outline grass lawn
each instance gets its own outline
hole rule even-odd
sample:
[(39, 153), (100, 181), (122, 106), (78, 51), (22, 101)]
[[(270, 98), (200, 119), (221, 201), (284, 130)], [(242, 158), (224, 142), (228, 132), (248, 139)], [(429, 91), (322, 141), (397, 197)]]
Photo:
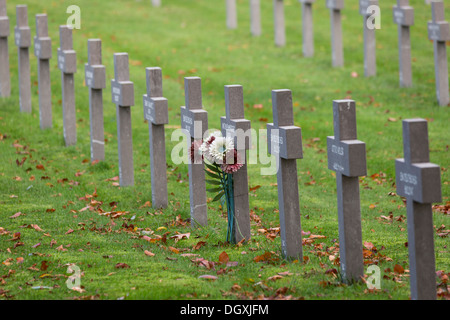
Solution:
[[(373, 299), (406, 299), (410, 298), (406, 211), (404, 201), (395, 194), (395, 158), (403, 158), (402, 119), (418, 117), (429, 119), (430, 161), (441, 166), (443, 202), (434, 208), (436, 270), (441, 270), (437, 285), (450, 272), (449, 217), (449, 108), (437, 106), (434, 79), (433, 45), (427, 38), (427, 22), (431, 17), (431, 9), (421, 0), (410, 0), (416, 14), (415, 25), (411, 28), (414, 87), (399, 89), (398, 70), (397, 27), (392, 21), (391, 2), (381, 1), (382, 28), (377, 31), (377, 77), (364, 78), (362, 22), (356, 1), (347, 1), (343, 16), (345, 68), (331, 68), (329, 13), (323, 1), (314, 4), (315, 57), (302, 58), (300, 4), (295, 0), (285, 0), (287, 45), (283, 48), (274, 47), (272, 1), (262, 1), (263, 36), (255, 38), (250, 35), (248, 1), (238, 0), (238, 30), (226, 30), (224, 1), (198, 0), (164, 0), (161, 8), (152, 8), (149, 1), (121, 0), (80, 0), (82, 29), (74, 31), (74, 46), (78, 59), (78, 72), (75, 77), (78, 141), (77, 146), (66, 148), (64, 144), (61, 96), (61, 75), (57, 67), (56, 50), (59, 45), (59, 25), (65, 24), (68, 17), (66, 9), (73, 1), (49, 1), (27, 0), (32, 37), (35, 33), (34, 14), (47, 13), (53, 46), (51, 65), (53, 129), (42, 131), (39, 127), (37, 72), (37, 59), (31, 54), (32, 114), (20, 114), (17, 69), (17, 50), (10, 36), (12, 96), (0, 101), (0, 299)], [(180, 141), (171, 141), (172, 132), (180, 127), (180, 106), (184, 105), (184, 79), (187, 75), (202, 77), (204, 108), (208, 111), (210, 128), (220, 128), (220, 116), (225, 115), (224, 84), (240, 84), (244, 86), (245, 114), (255, 129), (264, 129), (272, 119), (271, 90), (287, 88), (293, 91), (295, 124), (302, 127), (304, 159), (298, 160), (298, 175), (304, 246), (304, 261), (283, 261), (280, 245), (276, 175), (261, 175), (262, 164), (249, 164), (249, 175), (252, 239), (237, 247), (226, 243), (226, 214), (216, 201), (208, 204), (208, 227), (192, 229), (189, 222), (189, 184), (187, 165), (172, 163), (171, 151)], [(360, 178), (362, 227), (366, 269), (376, 263), (381, 269), (381, 290), (368, 290), (366, 284), (342, 285), (339, 278), (339, 241), (335, 176), (327, 167), (326, 137), (333, 134), (332, 100), (355, 99), (357, 106), (358, 138), (367, 144), (368, 176)], [(161, 66), (164, 78), (164, 95), (169, 101), (169, 124), (166, 129), (168, 169), (169, 207), (163, 211), (151, 209), (151, 194), (148, 126), (143, 119), (142, 95), (146, 92), (145, 67)], [(114, 52), (128, 52), (130, 59), (130, 79), (134, 82), (136, 103), (132, 110), (135, 186), (124, 188), (118, 186), (118, 155), (115, 105), (111, 101), (109, 81), (114, 75), (113, 56)], [(104, 110), (106, 161), (94, 164), (90, 162), (89, 116), (89, 94), (84, 82), (84, 65), (87, 61), (87, 40), (91, 38), (102, 38), (108, 86), (104, 93)], [(66, 287), (68, 264), (75, 264), (81, 271), (81, 291), (75, 291)], [(7, 9), (12, 30), (16, 23), (15, 5), (23, 2), (9, 0)], [(261, 159), (268, 156), (261, 143)], [(447, 17), (450, 21), (450, 4), (446, 2)], [(444, 295), (445, 284), (438, 289)]]

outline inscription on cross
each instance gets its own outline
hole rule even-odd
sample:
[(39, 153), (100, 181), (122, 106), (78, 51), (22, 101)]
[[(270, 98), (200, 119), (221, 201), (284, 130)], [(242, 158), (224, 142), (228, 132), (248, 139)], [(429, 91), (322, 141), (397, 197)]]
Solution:
[(77, 69), (76, 58), (76, 53), (73, 49), (72, 29), (66, 25), (62, 25), (60, 28), (60, 46), (57, 51), (58, 61), (58, 66), (61, 71), (62, 83), (62, 94), (63, 116), (64, 135), (66, 146), (75, 145), (77, 140), (76, 125), (76, 109), (75, 105), (74, 72), (75, 74)]
[(359, 176), (364, 176), (367, 174), (366, 163), (366, 156), (365, 143), (357, 140), (356, 111), (354, 100), (335, 100), (333, 103), (333, 112), (334, 136), (327, 137), (328, 168), (336, 172), (338, 212), (340, 249), (340, 259), (343, 281), (347, 283), (360, 280), (360, 277), (364, 275), (361, 221), (359, 183)]
[(332, 56), (332, 63), (333, 67), (340, 67), (344, 65), (343, 41), (342, 30), (342, 17), (341, 12), (344, 8), (344, 0), (327, 0), (326, 5), (330, 10), (331, 32)]
[(31, 113), (32, 109), (31, 104), (31, 87), (30, 72), (29, 49), (31, 45), (31, 33), (30, 28), (28, 25), (27, 5), (18, 5), (16, 8), (16, 18), (17, 24), (14, 29), (15, 44), (18, 48), (18, 56), (19, 90), (20, 110), (23, 112)]
[[(185, 77), (185, 100), (186, 106), (181, 106), (181, 126), (188, 136), (188, 150), (190, 150), (191, 146), (194, 141), (201, 141), (208, 127), (208, 115), (207, 111), (203, 110), (201, 86), (201, 79), (198, 77)], [(199, 156), (195, 153), (194, 163), (189, 163), (189, 183), (191, 226), (200, 225), (202, 226), (207, 225), (206, 188), (204, 167), (203, 162)]]
[(0, 96), (5, 97), (9, 97), (11, 92), (10, 77), (10, 71), (8, 42), (8, 38), (10, 34), (10, 23), (9, 19), (7, 15), (6, 4), (6, 0), (0, 0)]
[(436, 279), (434, 241), (434, 232), (432, 216), (432, 202), (442, 202), (441, 190), (440, 169), (438, 165), (429, 163), (429, 147), (427, 121), (423, 119), (408, 119), (403, 121), (403, 136), (404, 158), (396, 160), (396, 184), (398, 196), (399, 195), (407, 198), (408, 245), (410, 266), (410, 278), (411, 296), (412, 300), (436, 299)]
[(239, 154), (243, 165), (238, 171), (233, 174), (235, 219), (234, 224), (235, 235), (234, 243), (238, 243), (244, 239), (247, 241), (251, 238), (250, 225), (249, 203), (248, 194), (248, 176), (247, 169), (246, 150), (249, 150), (251, 143), (251, 124), (249, 120), (244, 119), (244, 109), (243, 88), (239, 85), (226, 85), (225, 91), (226, 117), (221, 117), (221, 128), (223, 136), (234, 138), (234, 145)]
[(48, 35), (48, 29), (47, 14), (36, 14), (36, 35), (34, 38), (34, 53), (38, 60), (38, 81), (39, 97), (40, 123), (41, 129), (44, 129), (52, 127), (52, 110), (51, 93), (50, 70), (50, 63), (49, 61), (52, 57), (51, 39)]
[(134, 185), (133, 149), (132, 142), (131, 108), (134, 104), (134, 86), (133, 82), (129, 81), (129, 59), (127, 53), (114, 53), (114, 68), (115, 78), (111, 80), (111, 85), (112, 101), (116, 104), (117, 122), (118, 145), (119, 155), (119, 170), (120, 186), (127, 186)]
[(165, 132), (164, 124), (169, 123), (168, 114), (168, 103), (167, 99), (163, 97), (162, 82), (162, 72), (161, 68), (156, 67), (154, 68), (146, 68), (147, 88), (147, 94), (143, 95), (144, 113), (144, 117), (149, 123), (150, 154), (151, 168), (152, 200), (152, 206), (155, 208), (166, 208), (168, 204), (167, 183), (166, 161)]
[(88, 39), (88, 63), (85, 64), (85, 82), (87, 87), (89, 87), (89, 100), (90, 124), (91, 156), (91, 161), (103, 161), (105, 157), (104, 127), (103, 114), (103, 91), (106, 87), (106, 70), (102, 63), (102, 44), (100, 39)]
[(282, 251), (285, 258), (302, 260), (302, 236), (298, 187), (297, 160), (303, 158), (301, 128), (294, 126), (292, 95), (291, 90), (272, 90), (272, 97), (273, 123), (267, 124), (268, 140), (268, 152), (277, 158), (277, 177), (279, 208), (280, 226), (281, 241)]
[(450, 101), (449, 92), (448, 69), (447, 56), (446, 41), (450, 41), (450, 30), (449, 23), (445, 21), (444, 12), (444, 3), (440, 1), (431, 1), (432, 13), (432, 21), (428, 22), (428, 35), (430, 40), (434, 41), (435, 74), (436, 80), (436, 90), (438, 102), (440, 106), (447, 106)]

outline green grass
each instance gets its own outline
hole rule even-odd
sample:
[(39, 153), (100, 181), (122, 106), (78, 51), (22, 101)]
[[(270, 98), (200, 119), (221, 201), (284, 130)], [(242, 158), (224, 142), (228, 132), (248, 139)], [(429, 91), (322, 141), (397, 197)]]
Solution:
[[(248, 1), (238, 0), (239, 29), (226, 30), (224, 1), (180, 0), (163, 1), (162, 8), (152, 8), (149, 1), (111, 0), (77, 1), (82, 13), (82, 29), (74, 32), (74, 48), (79, 56), (76, 89), (78, 144), (74, 147), (65, 148), (63, 136), (60, 76), (55, 57), (59, 41), (58, 26), (66, 23), (68, 1), (31, 1), (27, 3), (32, 36), (35, 32), (34, 14), (48, 13), (54, 55), (51, 66), (54, 123), (51, 130), (41, 131), (39, 127), (36, 58), (31, 56), (33, 111), (31, 115), (20, 113), (17, 81), (17, 50), (10, 37), (10, 61), (13, 88), (11, 98), (0, 100), (0, 226), (9, 232), (0, 236), (0, 299), (61, 299), (84, 298), (115, 299), (253, 299), (273, 296), (312, 299), (409, 299), (409, 275), (393, 273), (395, 264), (408, 269), (406, 210), (401, 197), (388, 195), (395, 190), (394, 160), (403, 155), (401, 119), (420, 117), (429, 119), (430, 161), (441, 165), (443, 203), (449, 202), (449, 107), (437, 107), (434, 80), (433, 46), (427, 39), (426, 23), (431, 17), (430, 9), (420, 0), (410, 1), (416, 9), (416, 25), (412, 28), (413, 88), (400, 90), (398, 83), (397, 26), (392, 23), (390, 4), (382, 2), (382, 29), (377, 32), (378, 77), (368, 79), (363, 76), (362, 20), (355, 0), (344, 11), (345, 68), (331, 69), (329, 14), (323, 3), (314, 5), (316, 57), (306, 60), (301, 53), (301, 11), (297, 1), (285, 0), (287, 47), (274, 47), (271, 1), (262, 1), (263, 35), (257, 38), (250, 37)], [(253, 216), (251, 241), (241, 246), (225, 245), (226, 216), (216, 203), (209, 203), (208, 227), (193, 229), (184, 223), (189, 217), (189, 202), (187, 166), (174, 164), (170, 159), (171, 150), (179, 142), (170, 140), (172, 131), (180, 125), (180, 106), (184, 105), (184, 76), (201, 76), (204, 108), (208, 111), (210, 128), (218, 128), (225, 111), (223, 85), (240, 84), (244, 86), (245, 112), (254, 129), (264, 129), (272, 119), (271, 89), (289, 88), (293, 91), (295, 124), (303, 128), (304, 159), (297, 161), (303, 231), (326, 237), (304, 245), (304, 255), (310, 259), (305, 263), (284, 261), (281, 257), (280, 237), (270, 240), (257, 230), (279, 227), (276, 176), (260, 176), (261, 165), (249, 165), (249, 186), (256, 189), (249, 194)], [(364, 284), (344, 285), (327, 270), (340, 268), (330, 260), (337, 257), (338, 231), (335, 178), (327, 168), (326, 135), (332, 135), (332, 99), (352, 98), (357, 102), (358, 138), (367, 144), (368, 177), (361, 177), (362, 240), (374, 243), (382, 277), (380, 291), (370, 292)], [(88, 38), (101, 38), (103, 42), (103, 59), (108, 79), (113, 78), (113, 52), (129, 52), (131, 79), (135, 83), (136, 105), (132, 110), (135, 175), (135, 187), (115, 187), (111, 178), (118, 176), (118, 164), (115, 107), (111, 102), (109, 87), (104, 92), (104, 114), (107, 161), (92, 166), (87, 160), (90, 156), (88, 90), (83, 84)], [(164, 77), (164, 95), (169, 101), (170, 123), (166, 130), (168, 168), (169, 208), (159, 213), (144, 204), (151, 199), (148, 128), (143, 119), (141, 95), (145, 93), (145, 67), (161, 66)], [(449, 241), (435, 234), (436, 269), (450, 272)], [(66, 288), (67, 266), (72, 262), (82, 270), (81, 284), (85, 292), (81, 293)], [(102, 209), (128, 212), (115, 219), (100, 215), (97, 210), (82, 210), (89, 202), (81, 198), (95, 193)], [(192, 262), (195, 257), (217, 262), (223, 250), (237, 266), (217, 265), (209, 270)], [(434, 225), (448, 230), (450, 223), (448, 215), (433, 211)], [(168, 240), (151, 243), (141, 237), (150, 230)], [(14, 27), (16, 1), (8, 1), (8, 14)], [(267, 252), (273, 252), (270, 261), (256, 262), (252, 259)], [(190, 233), (190, 237), (176, 242), (171, 237), (178, 233)], [(214, 282), (199, 278), (202, 274), (218, 276)], [(281, 280), (269, 280), (273, 276), (287, 271)], [(130, 268), (116, 269), (117, 263), (126, 263)], [(17, 231), (21, 240), (9, 241)], [(195, 246), (202, 241), (207, 243), (196, 251)], [(365, 268), (375, 262), (368, 256)], [(145, 249), (155, 254), (152, 258), (144, 254)], [(42, 232), (27, 226), (38, 224)], [(17, 212), (24, 213), (15, 219), (9, 218)], [(187, 253), (200, 255), (192, 257), (180, 256)], [(180, 249), (178, 255), (168, 247)], [(23, 166), (15, 164), (25, 158)], [(395, 217), (389, 221), (380, 216)], [(252, 107), (262, 103), (262, 109)], [(33, 289), (40, 286), (52, 289)]]

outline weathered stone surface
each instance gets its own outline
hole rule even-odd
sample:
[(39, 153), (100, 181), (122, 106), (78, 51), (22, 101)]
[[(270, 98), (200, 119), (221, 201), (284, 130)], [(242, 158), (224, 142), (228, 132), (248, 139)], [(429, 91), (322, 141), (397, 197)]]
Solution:
[(302, 240), (300, 210), (298, 186), (297, 163), (296, 159), (303, 158), (301, 129), (294, 126), (292, 95), (291, 90), (272, 90), (272, 99), (273, 123), (267, 124), (268, 136), (268, 151), (277, 158), (277, 177), (279, 208), (280, 222), (280, 230), (282, 251), (285, 258), (302, 260)]
[(234, 190), (234, 206), (235, 210), (234, 229), (236, 230), (234, 242), (238, 243), (244, 239), (247, 241), (251, 238), (250, 225), (249, 203), (248, 194), (248, 182), (247, 169), (246, 152), (250, 147), (251, 144), (250, 121), (244, 119), (244, 109), (243, 88), (239, 85), (226, 85), (225, 91), (226, 117), (221, 117), (221, 121), (222, 135), (229, 137), (234, 138), (236, 148), (241, 156), (243, 167), (233, 174)]
[[(201, 84), (201, 79), (198, 77), (185, 77), (185, 106), (181, 106), (181, 126), (188, 136), (188, 150), (190, 150), (193, 140), (202, 140), (204, 134), (208, 128), (208, 123), (207, 112), (203, 110)], [(202, 226), (207, 225), (206, 185), (204, 167), (203, 161), (195, 161), (188, 165), (189, 175), (190, 212), (191, 218), (191, 225), (195, 227), (199, 225)]]
[(440, 106), (447, 106), (450, 102), (449, 89), (447, 56), (446, 41), (450, 41), (450, 27), (448, 22), (444, 20), (444, 3), (440, 1), (431, 1), (432, 13), (432, 21), (428, 22), (428, 32), (430, 40), (434, 41), (435, 74), (436, 81), (436, 89), (437, 99)]
[(328, 168), (336, 172), (339, 233), (340, 261), (341, 266), (342, 278), (345, 283), (351, 283), (355, 281), (359, 281), (364, 274), (361, 221), (360, 199), (359, 186), (359, 176), (363, 176), (367, 174), (365, 144), (357, 139), (356, 116), (356, 109), (354, 100), (335, 100), (333, 103), (333, 111), (334, 137), (327, 137), (328, 153)]
[(226, 20), (227, 28), (230, 29), (236, 29), (237, 27), (237, 13), (236, 0), (225, 0), (226, 2)]
[(164, 124), (168, 124), (168, 103), (166, 98), (163, 98), (162, 81), (162, 70), (156, 67), (154, 68), (146, 68), (147, 92), (143, 97), (144, 109), (144, 117), (149, 123), (150, 154), (151, 170), (152, 200), (152, 206), (155, 208), (166, 208), (168, 205), (166, 152), (165, 141), (165, 133)]
[(313, 21), (313, 13), (312, 6), (315, 0), (298, 0), (301, 4), (302, 8), (302, 20), (303, 28), (302, 26), (303, 38), (303, 55), (306, 57), (312, 57), (314, 54), (314, 44)]
[(18, 5), (16, 8), (16, 18), (17, 24), (14, 29), (15, 43), (18, 48), (18, 63), (19, 85), (19, 90), (20, 108), (21, 112), (31, 113), (32, 109), (31, 102), (31, 88), (30, 71), (29, 48), (31, 45), (31, 32), (28, 23), (27, 5)]
[(344, 0), (327, 0), (327, 6), (330, 10), (331, 39), (332, 53), (332, 67), (342, 67), (344, 64), (343, 39), (342, 30), (342, 18), (341, 11), (344, 7)]
[(414, 23), (414, 10), (409, 4), (409, 0), (397, 0), (397, 5), (394, 5), (393, 10), (393, 15), (394, 23), (398, 24), (399, 58), (399, 63), (400, 87), (411, 87), (412, 85), (411, 51), (410, 34), (410, 28)]
[(410, 269), (410, 277), (411, 299), (416, 300), (436, 300), (436, 278), (434, 244), (434, 232), (432, 214), (432, 202), (442, 202), (440, 167), (429, 162), (429, 149), (427, 121), (423, 119), (408, 119), (403, 121), (403, 135), (404, 159), (396, 159), (396, 185), (398, 195), (406, 197), (407, 203), (408, 243)]
[(105, 68), (102, 64), (102, 44), (100, 39), (88, 39), (88, 62), (85, 66), (85, 82), (87, 87), (89, 87), (89, 94), (90, 130), (91, 152), (91, 161), (103, 161), (105, 158), (104, 123), (103, 116), (103, 89), (106, 88), (106, 75)]
[(118, 141), (119, 157), (119, 177), (121, 186), (130, 186), (134, 185), (133, 145), (132, 140), (131, 109), (130, 107), (134, 105), (134, 86), (133, 82), (129, 81), (129, 61), (127, 53), (114, 53), (114, 62), (115, 78), (111, 80), (112, 101), (116, 104)]
[(41, 129), (52, 128), (52, 111), (51, 92), (50, 69), (50, 60), (52, 56), (51, 40), (48, 36), (48, 29), (47, 14), (36, 14), (36, 35), (34, 38), (34, 53), (38, 60), (38, 77), (40, 125)]
[(250, 16), (251, 34), (254, 36), (260, 36), (262, 32), (261, 21), (261, 17), (260, 0), (250, 0)]
[(286, 45), (285, 24), (284, 9), (284, 5), (283, 0), (273, 0), (274, 12), (274, 21), (275, 41), (275, 45), (279, 47), (282, 47)]
[(11, 93), (10, 73), (9, 54), (9, 49), (8, 38), (10, 34), (10, 22), (7, 16), (6, 5), (6, 0), (0, 0), (0, 97), (9, 97)]
[(74, 72), (75, 74), (77, 69), (76, 60), (76, 53), (73, 49), (72, 29), (66, 25), (62, 25), (60, 28), (60, 46), (58, 49), (58, 66), (61, 71), (62, 83), (62, 97), (63, 115), (64, 137), (66, 145), (67, 146), (75, 145), (77, 141), (76, 118), (75, 93), (74, 82)]
[(364, 64), (365, 76), (367, 77), (376, 76), (376, 38), (375, 34), (377, 30), (368, 26), (369, 19), (371, 19), (371, 13), (366, 12), (371, 5), (379, 6), (378, 0), (360, 0), (360, 13), (363, 17), (364, 39)]

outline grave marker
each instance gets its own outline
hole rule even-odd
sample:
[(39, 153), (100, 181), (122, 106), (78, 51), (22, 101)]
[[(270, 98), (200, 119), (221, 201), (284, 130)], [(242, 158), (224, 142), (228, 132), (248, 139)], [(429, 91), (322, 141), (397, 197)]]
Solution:
[(273, 118), (273, 123), (267, 124), (268, 135), (267, 139), (269, 153), (277, 157), (277, 178), (279, 209), (281, 240), (282, 251), (285, 258), (303, 261), (302, 254), (302, 239), (297, 170), (297, 159), (303, 158), (302, 145), (302, 137), (301, 128), (294, 126), (293, 108), (292, 101), (292, 94), (290, 90), (272, 90)]
[[(204, 134), (208, 128), (208, 115), (207, 111), (203, 110), (201, 86), (201, 79), (197, 77), (185, 77), (185, 100), (186, 106), (181, 106), (181, 126), (188, 136), (188, 150), (190, 150), (191, 146), (194, 141), (202, 141)], [(206, 188), (204, 166), (203, 161), (198, 160), (193, 163), (189, 163), (189, 182), (190, 204), (191, 226), (199, 225), (203, 226), (207, 225), (207, 217)]]
[(31, 113), (32, 109), (31, 104), (31, 88), (30, 71), (29, 48), (31, 45), (31, 32), (28, 23), (27, 5), (16, 5), (16, 16), (17, 24), (14, 29), (15, 43), (18, 48), (18, 68), (20, 107), (21, 112)]
[(89, 102), (90, 124), (91, 156), (91, 161), (103, 161), (105, 157), (104, 127), (103, 112), (103, 91), (106, 87), (106, 73), (105, 68), (102, 64), (102, 44), (100, 39), (88, 39), (88, 62), (85, 66), (85, 81), (86, 85), (89, 89)]
[(165, 140), (165, 131), (164, 124), (168, 124), (169, 120), (168, 109), (168, 102), (166, 98), (163, 98), (162, 79), (162, 72), (160, 68), (146, 68), (147, 88), (147, 94), (143, 95), (144, 117), (148, 122), (149, 126), (150, 152), (151, 166), (152, 202), (153, 208), (166, 208), (168, 204), (166, 155)]
[(415, 300), (436, 299), (436, 280), (433, 221), (432, 216), (432, 202), (442, 202), (441, 190), (440, 169), (438, 165), (430, 163), (427, 121), (423, 119), (408, 119), (403, 121), (403, 136), (404, 158), (395, 160), (397, 194), (407, 198), (408, 249), (409, 253), (411, 298)]
[(131, 108), (134, 104), (134, 86), (133, 82), (129, 81), (129, 59), (127, 53), (114, 53), (114, 70), (115, 78), (111, 80), (111, 86), (112, 100), (116, 105), (118, 142), (119, 160), (119, 177), (121, 186), (130, 186), (134, 185), (133, 149), (132, 142)]
[(411, 53), (410, 30), (410, 26), (414, 25), (414, 10), (409, 4), (409, 0), (397, 0), (397, 5), (394, 5), (393, 10), (393, 15), (394, 23), (398, 24), (399, 57), (399, 61), (400, 87), (412, 87)]
[(247, 241), (251, 238), (250, 225), (250, 217), (248, 191), (249, 193), (247, 167), (246, 150), (249, 150), (251, 143), (251, 136), (246, 135), (250, 133), (251, 125), (249, 120), (244, 119), (244, 109), (243, 88), (239, 85), (226, 85), (225, 91), (226, 117), (221, 117), (221, 129), (223, 137), (230, 137), (234, 138), (234, 145), (239, 155), (243, 165), (237, 172), (233, 173), (233, 180), (234, 206), (235, 210), (234, 223), (235, 237), (234, 242), (238, 243), (244, 239)]
[(250, 16), (251, 30), (251, 34), (254, 36), (260, 36), (262, 32), (261, 23), (261, 17), (260, 0), (250, 0)]
[(0, 96), (5, 97), (9, 97), (11, 93), (10, 74), (9, 53), (8, 38), (10, 34), (10, 24), (9, 19), (7, 16), (6, 4), (6, 0), (0, 0)]
[(161, 5), (161, 0), (152, 0), (152, 3), (153, 7), (160, 7)]
[(364, 273), (360, 205), (359, 176), (367, 175), (366, 162), (366, 156), (365, 143), (357, 140), (356, 111), (354, 100), (335, 100), (333, 103), (333, 110), (334, 136), (327, 138), (328, 168), (336, 172), (338, 212), (339, 230), (340, 261), (343, 281), (349, 283), (360, 280)]
[(312, 57), (314, 54), (314, 42), (313, 23), (313, 19), (312, 6), (315, 0), (299, 0), (302, 6), (302, 21), (303, 25), (302, 29), (303, 35), (303, 55), (306, 57)]
[(281, 47), (285, 46), (286, 42), (285, 29), (284, 6), (283, 0), (273, 0), (274, 10), (274, 19), (275, 41), (275, 45), (279, 47)]
[(63, 116), (64, 136), (66, 146), (75, 145), (77, 140), (76, 119), (75, 93), (74, 82), (74, 75), (77, 69), (76, 53), (73, 48), (72, 28), (66, 25), (62, 25), (60, 28), (60, 47), (57, 51), (58, 55), (58, 67), (61, 71)]
[(368, 8), (373, 5), (378, 6), (378, 0), (359, 0), (360, 13), (363, 17), (364, 29), (364, 66), (365, 76), (367, 77), (376, 76), (376, 45), (375, 26), (371, 25), (373, 17), (371, 12), (368, 12)]
[(52, 128), (52, 110), (51, 91), (50, 68), (50, 60), (52, 56), (51, 40), (48, 35), (48, 29), (47, 14), (36, 14), (36, 35), (34, 38), (34, 53), (38, 60), (38, 79), (39, 101), (39, 105), (40, 125), (41, 129)]
[(225, 0), (226, 2), (226, 18), (227, 28), (230, 29), (236, 29), (237, 27), (237, 13), (236, 0)]
[(330, 10), (331, 34), (332, 56), (332, 67), (342, 67), (344, 64), (343, 39), (342, 30), (342, 17), (341, 12), (344, 8), (344, 0), (327, 0), (327, 6)]
[(428, 22), (428, 35), (430, 40), (434, 41), (435, 72), (436, 84), (436, 91), (438, 102), (440, 106), (446, 106), (450, 103), (449, 93), (448, 70), (446, 41), (450, 41), (450, 31), (449, 24), (444, 17), (444, 3), (439, 1), (431, 1), (432, 15), (432, 21)]

